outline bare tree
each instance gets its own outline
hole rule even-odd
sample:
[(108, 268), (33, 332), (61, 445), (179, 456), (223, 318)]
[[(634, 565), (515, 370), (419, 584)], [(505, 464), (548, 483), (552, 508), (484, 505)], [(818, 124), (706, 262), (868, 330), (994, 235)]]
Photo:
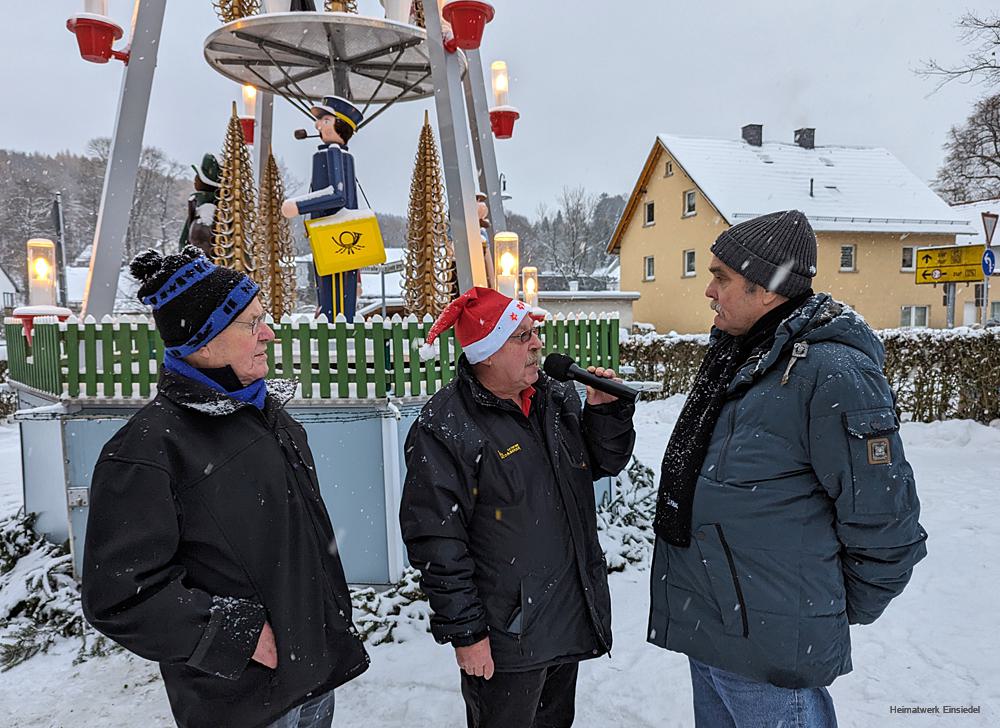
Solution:
[(545, 272), (557, 274), (569, 280), (589, 277), (603, 262), (605, 255), (603, 243), (606, 239), (604, 219), (595, 226), (595, 214), (602, 199), (587, 193), (582, 187), (572, 188), (564, 188), (558, 200), (558, 207), (552, 215), (544, 205), (538, 207), (532, 244), (527, 247), (525, 258)]
[(991, 84), (1000, 83), (1000, 64), (997, 57), (997, 51), (1000, 46), (1000, 15), (981, 16), (968, 12), (960, 18), (957, 24), (960, 31), (960, 40), (971, 49), (964, 60), (956, 65), (943, 64), (932, 58), (925, 62), (919, 72), (924, 75), (938, 78), (938, 88), (953, 80), (961, 80)]
[(946, 157), (935, 179), (935, 189), (950, 203), (960, 203), (1000, 197), (1000, 94), (984, 98), (975, 105), (974, 110), (963, 125), (952, 127), (945, 145)]

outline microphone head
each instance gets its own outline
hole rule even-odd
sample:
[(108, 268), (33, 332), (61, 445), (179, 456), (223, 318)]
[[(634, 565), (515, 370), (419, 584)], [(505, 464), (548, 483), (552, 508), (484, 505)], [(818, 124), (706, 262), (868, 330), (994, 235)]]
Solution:
[(569, 369), (574, 363), (573, 359), (563, 354), (554, 352), (545, 356), (543, 364), (543, 369), (546, 374), (556, 380), (562, 382), (569, 380)]
[(295, 139), (299, 140), (306, 139), (309, 135), (305, 129), (296, 129), (293, 133)]

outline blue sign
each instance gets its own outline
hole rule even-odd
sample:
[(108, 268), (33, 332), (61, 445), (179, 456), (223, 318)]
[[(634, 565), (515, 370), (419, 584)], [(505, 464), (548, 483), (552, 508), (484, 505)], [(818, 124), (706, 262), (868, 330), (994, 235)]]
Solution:
[(993, 250), (989, 248), (987, 248), (984, 253), (982, 260), (982, 268), (986, 276), (990, 276), (993, 275), (996, 265), (996, 256)]

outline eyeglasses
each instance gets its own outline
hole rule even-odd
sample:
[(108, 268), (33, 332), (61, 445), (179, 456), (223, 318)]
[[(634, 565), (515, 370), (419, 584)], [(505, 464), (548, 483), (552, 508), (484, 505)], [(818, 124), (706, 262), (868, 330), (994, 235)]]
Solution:
[(532, 328), (510, 336), (508, 340), (511, 341), (517, 340), (522, 344), (528, 343), (531, 339), (533, 335), (537, 335), (541, 340), (541, 333), (539, 329), (535, 328)]
[(250, 327), (251, 335), (256, 336), (260, 328), (261, 323), (263, 322), (266, 316), (266, 312), (265, 312), (252, 319), (248, 322), (244, 321), (235, 320), (232, 322)]

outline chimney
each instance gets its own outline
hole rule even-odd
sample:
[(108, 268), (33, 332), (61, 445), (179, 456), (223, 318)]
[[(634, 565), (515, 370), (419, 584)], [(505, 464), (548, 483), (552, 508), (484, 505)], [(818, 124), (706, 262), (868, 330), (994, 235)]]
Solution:
[(799, 146), (805, 149), (815, 149), (815, 128), (801, 128), (794, 131), (794, 143)]
[(760, 124), (749, 124), (741, 127), (742, 139), (752, 146), (760, 147), (762, 144), (762, 134), (763, 126)]

